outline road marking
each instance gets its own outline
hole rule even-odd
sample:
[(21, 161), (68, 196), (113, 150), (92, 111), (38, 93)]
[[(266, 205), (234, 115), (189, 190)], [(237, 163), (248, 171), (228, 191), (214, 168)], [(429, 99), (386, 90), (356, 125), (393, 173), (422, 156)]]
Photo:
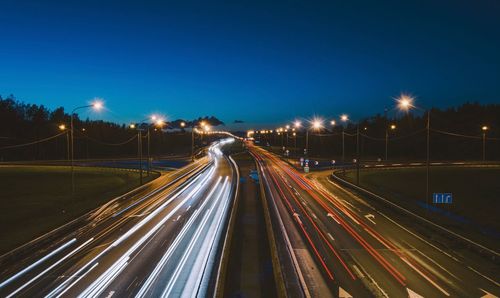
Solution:
[(363, 278), (365, 277), (364, 275), (356, 265), (353, 265), (353, 267), (356, 272), (357, 273), (359, 278)]
[(339, 298), (353, 298), (353, 296), (351, 295), (345, 290), (343, 288), (339, 286)]
[(130, 287), (134, 284), (138, 277), (136, 275), (135, 277), (126, 289), (126, 293), (128, 291)]
[(408, 297), (411, 298), (424, 298), (424, 297), (418, 294), (412, 290), (408, 288), (405, 289), (407, 289)]
[(340, 225), (340, 222), (332, 215), (334, 214), (328, 213), (327, 216), (332, 218), (336, 223)]
[(448, 274), (456, 279), (461, 281), (461, 279), (456, 276), (449, 271), (438, 263), (433, 259), (426, 255), (415, 247), (403, 240), (404, 243), (410, 247), (415, 251), (424, 257), (429, 260)]
[(110, 291), (108, 295), (107, 294), (106, 298), (110, 298), (114, 295), (115, 291)]
[(484, 275), (473, 268), (469, 266), (466, 266), (474, 272), (486, 279), (493, 283), (497, 286), (500, 286), (500, 284), (495, 281), (492, 279)]
[(480, 297), (482, 298), (498, 298), (498, 297), (491, 293), (481, 288), (478, 289), (482, 291), (486, 294), (483, 296)]
[(329, 233), (327, 233), (327, 234), (331, 240), (335, 240), (331, 234)]
[(374, 279), (370, 276), (366, 270), (362, 270), (366, 273), (366, 275), (370, 281), (380, 292), (384, 297), (389, 298), (388, 294), (382, 289)]
[(438, 285), (438, 284), (428, 277), (412, 264), (406, 260), (406, 258), (402, 257), (404, 258), (401, 258), (405, 263), (418, 273), (425, 279), (430, 283), (444, 294), (447, 296), (449, 296), (451, 295)]
[(190, 211), (188, 210), (192, 207), (191, 206), (190, 204), (186, 210), (186, 211)]
[(313, 213), (311, 213), (314, 218), (317, 219), (317, 216)]
[(375, 215), (371, 214), (367, 214), (366, 213), (365, 218), (371, 222), (375, 225), (376, 225), (375, 220), (374, 222)]

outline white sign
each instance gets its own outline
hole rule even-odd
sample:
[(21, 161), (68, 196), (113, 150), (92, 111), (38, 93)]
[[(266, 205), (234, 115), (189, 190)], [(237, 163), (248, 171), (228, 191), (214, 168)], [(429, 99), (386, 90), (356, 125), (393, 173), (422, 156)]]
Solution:
[(332, 165), (333, 165), (337, 162), (334, 160), (331, 161)]

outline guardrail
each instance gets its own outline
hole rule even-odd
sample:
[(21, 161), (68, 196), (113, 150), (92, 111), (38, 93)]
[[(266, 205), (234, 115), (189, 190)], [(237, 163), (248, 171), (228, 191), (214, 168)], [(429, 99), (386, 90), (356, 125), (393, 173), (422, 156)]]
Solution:
[(229, 256), (236, 219), (236, 215), (239, 203), (239, 182), (240, 176), (239, 169), (236, 163), (233, 158), (229, 156), (230, 163), (232, 164), (232, 168), (236, 170), (236, 186), (234, 195), (234, 199), (233, 203), (231, 207), (232, 209), (230, 215), (226, 233), (222, 249), (221, 259), (217, 273), (216, 283), (215, 288), (215, 297), (224, 297), (225, 283), (227, 276), (227, 268), (229, 260)]

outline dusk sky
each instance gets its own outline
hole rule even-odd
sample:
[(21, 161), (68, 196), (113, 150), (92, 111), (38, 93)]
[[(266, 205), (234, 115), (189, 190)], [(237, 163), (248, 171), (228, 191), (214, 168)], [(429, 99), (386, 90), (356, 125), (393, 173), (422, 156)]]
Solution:
[(235, 120), (244, 120), (249, 129), (270, 123), (278, 125), (296, 118), (317, 115), (331, 118), (347, 112), (354, 118), (372, 115), (393, 104), (393, 98), (404, 91), (416, 95), (419, 105), (445, 107), (469, 101), (500, 103), (500, 1), (485, 1), (279, 1), (176, 2), (118, 1), (44, 1), (2, 0), (0, 6), (0, 94), (5, 97), (11, 93), (24, 102), (43, 104), (50, 108), (63, 106), (68, 109), (84, 104), (94, 97), (103, 97), (109, 110), (91, 117), (124, 123), (139, 119), (152, 112), (160, 112), (172, 119), (213, 115), (230, 124)]

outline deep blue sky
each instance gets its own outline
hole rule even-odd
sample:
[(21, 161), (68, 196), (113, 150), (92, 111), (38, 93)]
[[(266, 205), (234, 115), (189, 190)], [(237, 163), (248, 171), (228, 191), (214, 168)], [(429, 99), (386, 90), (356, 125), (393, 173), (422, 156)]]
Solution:
[(125, 1), (47, 1), (2, 0), (0, 6), (0, 94), (4, 96), (11, 94), (26, 102), (40, 103), (52, 108), (62, 105), (68, 109), (86, 102), (96, 96), (104, 98), (109, 110), (98, 117), (113, 121), (126, 122), (143, 117), (152, 111), (162, 112), (170, 118), (191, 118), (203, 115), (216, 115), (228, 124), (237, 119), (252, 123), (279, 123), (315, 114), (331, 118), (345, 112), (359, 118), (381, 111), (392, 104), (392, 98), (403, 91), (416, 95), (421, 105), (442, 107), (459, 104), (468, 100), (486, 103), (500, 102), (500, 1), (326, 1), (322, 2), (302, 1), (244, 1), (210, 2), (166, 1), (129, 3)]

